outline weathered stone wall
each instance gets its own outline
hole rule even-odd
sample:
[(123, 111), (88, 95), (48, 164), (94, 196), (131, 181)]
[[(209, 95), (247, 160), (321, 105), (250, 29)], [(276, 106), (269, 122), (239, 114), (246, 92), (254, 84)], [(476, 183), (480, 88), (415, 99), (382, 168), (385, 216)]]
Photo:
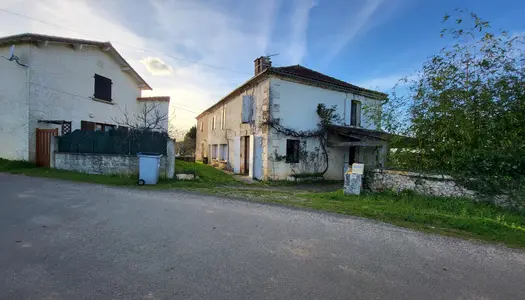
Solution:
[(474, 199), (477, 194), (473, 191), (469, 190), (457, 184), (452, 177), (445, 175), (430, 175), (404, 171), (382, 170), (374, 170), (368, 175), (372, 177), (368, 184), (370, 189), (375, 192), (379, 192), (389, 190), (399, 191), (406, 190), (411, 190), (417, 193), (425, 195), (451, 197), (464, 197)]
[[(113, 174), (118, 174), (127, 175), (138, 174), (139, 161), (137, 155), (123, 155), (105, 154), (83, 153), (55, 153), (55, 163), (54, 167), (58, 169), (82, 172), (90, 174), (104, 174), (108, 175)], [(166, 176), (166, 156), (162, 156), (160, 163), (160, 176)]]

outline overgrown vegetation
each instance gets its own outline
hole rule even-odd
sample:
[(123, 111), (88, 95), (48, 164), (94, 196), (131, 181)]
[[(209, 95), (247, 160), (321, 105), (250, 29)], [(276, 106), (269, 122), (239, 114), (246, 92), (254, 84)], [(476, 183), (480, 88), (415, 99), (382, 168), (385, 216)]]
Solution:
[(369, 193), (359, 196), (344, 195), (342, 191), (304, 195), (310, 200), (293, 205), (376, 219), (397, 225), (432, 232), (460, 237), (477, 239), (494, 242), (502, 242), (509, 246), (520, 247), (525, 247), (525, 212), (511, 211), (486, 203), (476, 203), (466, 199), (422, 196), (411, 193), (385, 193), (375, 194)]
[(178, 144), (180, 148), (176, 150), (178, 154), (186, 156), (195, 156), (196, 142), (196, 138), (197, 130), (196, 126), (192, 126), (184, 136), (184, 137), (183, 141), (178, 143)]
[(313, 130), (298, 130), (286, 127), (282, 125), (280, 119), (270, 119), (263, 122), (260, 126), (269, 126), (278, 132), (288, 137), (303, 139), (314, 138), (318, 140), (319, 146), (310, 151), (307, 150), (306, 140), (301, 140), (299, 144), (299, 149), (297, 149), (298, 157), (292, 158), (285, 155), (280, 155), (276, 150), (270, 159), (273, 162), (277, 162), (286, 161), (290, 163), (290, 168), (295, 176), (302, 174), (319, 174), (324, 175), (329, 167), (329, 159), (327, 146), (328, 132), (328, 126), (342, 122), (341, 118), (337, 113), (337, 106), (326, 107), (325, 104), (319, 103), (316, 110), (318, 117), (317, 129)]
[(415, 75), (402, 80), (390, 98), (384, 105), (380, 117), (382, 125), (389, 132), (414, 137), (417, 145), (408, 149), (405, 141), (393, 139), (390, 148), (397, 148), (390, 160), (394, 167), (418, 171), (437, 172), (451, 175), (467, 186), (488, 195), (509, 194), (509, 200), (525, 202), (525, 67), (524, 36), (502, 31), (495, 31), (490, 28), (490, 24), (473, 13), (459, 10), (455, 16), (445, 15), (444, 22), (453, 26), (442, 30), (442, 36), (453, 41), (453, 46), (443, 48), (441, 52), (429, 58)]

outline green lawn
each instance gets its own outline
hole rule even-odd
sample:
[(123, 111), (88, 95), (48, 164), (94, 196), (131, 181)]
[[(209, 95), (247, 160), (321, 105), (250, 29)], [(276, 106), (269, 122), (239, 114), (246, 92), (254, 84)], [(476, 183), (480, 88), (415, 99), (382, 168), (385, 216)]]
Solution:
[[(411, 193), (390, 194), (386, 193), (377, 194), (365, 193), (359, 196), (344, 195), (342, 190), (334, 192), (307, 192), (303, 189), (295, 188), (293, 184), (276, 182), (247, 185), (238, 181), (228, 174), (204, 164), (176, 161), (176, 173), (194, 173), (200, 178), (196, 181), (160, 180), (158, 185), (139, 188), (196, 190), (203, 193), (246, 199), (259, 202), (268, 202), (376, 219), (404, 227), (412, 228), (424, 231), (465, 238), (470, 238), (505, 244), (512, 247), (525, 248), (525, 212), (521, 212), (504, 209), (485, 203), (477, 203), (464, 199), (422, 196)], [(8, 161), (0, 159), (0, 172), (6, 172), (34, 176), (54, 178), (121, 186), (137, 187), (135, 177), (93, 175), (42, 168), (37, 168), (33, 165), (25, 162)]]
[[(137, 186), (137, 176), (105, 175), (95, 175), (54, 169), (46, 168), (39, 168), (31, 163), (20, 161), (11, 161), (0, 158), (0, 172), (6, 172), (16, 174), (22, 174), (30, 176), (64, 179), (73, 181), (90, 182), (102, 184), (124, 186)], [(194, 181), (188, 181), (160, 179), (159, 184), (152, 186), (146, 186), (142, 188), (182, 188), (201, 187), (206, 188), (223, 185), (235, 186), (241, 184), (231, 176), (221, 171), (203, 164), (176, 160), (176, 173), (190, 173), (198, 175), (199, 179)]]

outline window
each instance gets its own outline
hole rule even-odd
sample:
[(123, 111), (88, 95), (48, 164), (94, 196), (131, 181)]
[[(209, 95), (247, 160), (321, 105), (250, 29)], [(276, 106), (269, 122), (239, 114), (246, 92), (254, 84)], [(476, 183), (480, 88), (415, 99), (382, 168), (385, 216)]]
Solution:
[(226, 161), (228, 156), (228, 145), (226, 144), (221, 144), (220, 147), (220, 152), (219, 159), (223, 161)]
[(213, 116), (211, 122), (211, 126), (212, 130), (215, 130), (216, 128), (216, 118), (217, 117)]
[(351, 103), (351, 116), (350, 125), (353, 126), (360, 126), (361, 108), (361, 103), (358, 101), (353, 100)]
[(218, 146), (219, 145), (215, 144), (211, 146), (211, 159), (217, 159)]
[(81, 121), (81, 130), (86, 131), (109, 131), (114, 130), (117, 128), (115, 127), (117, 126), (108, 124), (91, 122), (87, 121)]
[(300, 144), (300, 140), (295, 140), (287, 139), (286, 156), (286, 163), (299, 163)]
[(225, 129), (226, 127), (226, 110), (224, 107), (222, 110), (221, 125), (221, 129)]
[(95, 74), (94, 79), (94, 98), (106, 101), (112, 101), (112, 83), (111, 79), (102, 76), (97, 74)]
[(116, 126), (114, 125), (105, 124), (101, 123), (95, 123), (95, 131), (110, 131), (115, 130)]
[(202, 133), (203, 129), (203, 121), (201, 121), (200, 124), (200, 130)]

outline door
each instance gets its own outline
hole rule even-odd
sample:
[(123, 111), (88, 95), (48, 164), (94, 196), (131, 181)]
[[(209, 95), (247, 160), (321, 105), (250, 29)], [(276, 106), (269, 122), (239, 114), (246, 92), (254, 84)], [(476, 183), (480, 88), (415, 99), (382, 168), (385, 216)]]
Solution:
[(349, 149), (349, 159), (348, 161), (350, 168), (353, 163), (357, 162), (356, 148), (358, 147), (354, 146), (350, 146)]
[(241, 154), (240, 158), (241, 162), (240, 167), (240, 173), (248, 175), (250, 170), (249, 166), (250, 162), (250, 137), (248, 136), (242, 136), (240, 146), (241, 150)]
[(237, 136), (235, 138), (234, 136), (233, 149), (233, 169), (235, 174), (239, 174), (241, 169), (240, 167), (241, 163), (241, 140), (240, 142), (241, 137)]
[(252, 154), (253, 158), (251, 161), (250, 171), (251, 171), (250, 177), (256, 179), (262, 179), (263, 175), (262, 164), (262, 138), (259, 136), (251, 136), (250, 153)]
[(36, 162), (37, 166), (42, 167), (50, 167), (51, 142), (51, 136), (58, 136), (58, 128), (52, 129), (40, 129), (36, 128)]
[(245, 136), (245, 153), (244, 157), (245, 163), (244, 161), (245, 167), (245, 174), (249, 174), (250, 168), (250, 138), (249, 136)]

